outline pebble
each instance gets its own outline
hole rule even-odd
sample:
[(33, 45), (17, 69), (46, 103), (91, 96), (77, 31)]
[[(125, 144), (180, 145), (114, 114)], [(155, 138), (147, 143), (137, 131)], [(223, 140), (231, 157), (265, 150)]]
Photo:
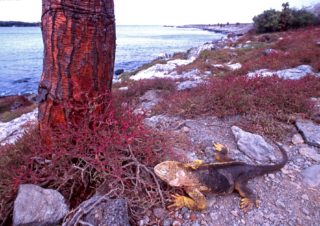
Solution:
[(218, 218), (218, 217), (215, 213), (211, 212), (213, 213), (210, 213), (210, 216), (212, 220), (217, 220)]
[(302, 212), (306, 215), (308, 216), (310, 213), (306, 208), (302, 208)]
[(275, 179), (275, 175), (274, 174), (270, 174), (267, 176), (271, 179)]
[(172, 224), (172, 226), (181, 226), (182, 225), (180, 221), (175, 220)]
[(183, 219), (188, 220), (190, 218), (191, 214), (188, 212), (187, 212), (183, 214)]
[(292, 140), (291, 140), (294, 145), (301, 144), (305, 143), (304, 142), (303, 137), (299, 134), (295, 134), (294, 136), (293, 134)]
[(182, 132), (187, 133), (191, 132), (190, 131), (190, 128), (186, 127), (183, 127), (182, 130)]
[(160, 219), (164, 219), (167, 215), (167, 211), (165, 209), (161, 208), (155, 208), (153, 211), (153, 213), (156, 217)]
[(302, 199), (308, 201), (309, 199), (308, 195), (304, 194), (302, 195)]
[(238, 217), (238, 212), (236, 210), (232, 210), (234, 211), (231, 211), (231, 214), (236, 217)]
[(165, 219), (163, 222), (163, 226), (171, 226), (172, 220), (171, 218), (167, 218), (169, 219)]
[(187, 212), (188, 212), (188, 208), (184, 207), (183, 208), (182, 207), (180, 211), (181, 213), (182, 214), (183, 214)]

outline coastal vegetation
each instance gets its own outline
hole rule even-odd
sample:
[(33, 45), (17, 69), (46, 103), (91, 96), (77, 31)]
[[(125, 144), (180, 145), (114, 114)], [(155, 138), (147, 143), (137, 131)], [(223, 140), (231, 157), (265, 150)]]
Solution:
[(295, 9), (289, 8), (289, 3), (282, 3), (283, 10), (279, 11), (272, 9), (267, 10), (253, 18), (255, 30), (259, 33), (273, 32), (280, 31), (285, 31), (289, 29), (304, 27), (316, 24), (320, 22), (316, 15), (304, 9)]
[[(318, 25), (301, 29), (286, 20), (288, 15), (294, 15), (294, 11), (284, 4), (283, 16), (275, 11), (270, 11), (264, 15), (277, 14), (275, 25), (257, 31), (274, 33), (262, 34), (248, 33), (237, 39), (230, 38), (215, 48), (203, 50), (195, 60), (185, 65), (176, 66), (177, 75), (196, 69), (199, 73), (208, 75), (205, 82), (197, 87), (180, 91), (176, 90), (176, 84), (183, 81), (183, 79), (162, 78), (133, 81), (127, 78), (109, 88), (94, 97), (83, 92), (78, 92), (78, 101), (61, 101), (60, 108), (68, 109), (64, 112), (70, 113), (69, 109), (76, 109), (77, 117), (68, 117), (69, 123), (55, 123), (50, 132), (50, 144), (44, 142), (37, 126), (31, 125), (23, 137), (14, 144), (8, 144), (0, 147), (0, 223), (10, 223), (14, 199), (20, 184), (30, 183), (57, 190), (62, 193), (72, 209), (95, 194), (107, 194), (111, 198), (124, 198), (128, 201), (131, 219), (135, 224), (153, 208), (166, 205), (173, 190), (160, 182), (155, 176), (152, 169), (159, 161), (179, 158), (172, 145), (184, 139), (173, 132), (153, 130), (144, 125), (145, 115), (138, 115), (133, 112), (141, 102), (140, 97), (151, 90), (160, 91), (163, 98), (152, 110), (149, 116), (165, 115), (187, 119), (196, 119), (200, 117), (216, 117), (223, 120), (236, 116), (238, 125), (248, 131), (260, 134), (277, 141), (285, 139), (290, 130), (290, 126), (296, 118), (313, 119), (315, 106), (311, 99), (320, 97), (320, 76), (309, 75), (296, 80), (287, 80), (273, 76), (248, 78), (248, 73), (263, 69), (280, 70), (306, 64), (313, 68), (316, 74), (320, 72), (320, 29)], [(143, 66), (132, 73), (137, 73), (155, 64), (165, 64), (169, 59), (157, 59), (149, 64)], [(6, 102), (0, 100), (0, 114), (5, 113), (10, 108)], [(190, 52), (175, 54), (171, 59), (185, 59)], [(228, 65), (238, 63), (242, 66), (236, 70), (231, 70)], [(53, 114), (54, 121), (61, 122), (60, 114)], [(42, 97), (47, 98), (47, 92)]]

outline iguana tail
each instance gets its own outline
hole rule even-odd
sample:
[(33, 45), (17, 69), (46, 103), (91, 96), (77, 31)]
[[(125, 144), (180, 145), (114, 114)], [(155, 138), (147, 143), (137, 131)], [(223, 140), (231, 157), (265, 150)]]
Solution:
[(263, 165), (257, 166), (256, 173), (257, 176), (261, 176), (261, 175), (274, 172), (279, 170), (287, 163), (288, 159), (287, 153), (286, 152), (283, 146), (278, 143), (276, 143), (279, 148), (280, 151), (282, 155), (282, 159), (281, 162), (278, 163), (273, 165)]

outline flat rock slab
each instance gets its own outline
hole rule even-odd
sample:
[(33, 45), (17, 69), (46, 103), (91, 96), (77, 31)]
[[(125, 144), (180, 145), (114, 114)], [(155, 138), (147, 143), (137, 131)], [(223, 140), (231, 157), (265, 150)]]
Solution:
[(18, 195), (14, 203), (13, 220), (13, 225), (16, 226), (48, 226), (59, 225), (59, 223), (62, 219), (68, 212), (68, 207), (63, 196), (57, 191), (50, 189), (44, 189), (38, 186), (30, 184), (24, 184), (19, 187)]
[(296, 126), (299, 131), (302, 135), (305, 140), (308, 144), (316, 147), (320, 147), (320, 125), (316, 124), (309, 120), (297, 120), (296, 122)]
[(250, 133), (243, 130), (238, 127), (234, 126), (231, 127), (232, 131), (236, 139), (239, 150), (252, 159), (259, 161), (265, 162), (271, 160), (276, 160), (274, 153), (274, 149), (272, 145), (268, 144), (262, 136), (255, 134)]
[(302, 179), (304, 184), (308, 186), (313, 188), (316, 187), (320, 187), (320, 165), (315, 165), (306, 169), (301, 172)]

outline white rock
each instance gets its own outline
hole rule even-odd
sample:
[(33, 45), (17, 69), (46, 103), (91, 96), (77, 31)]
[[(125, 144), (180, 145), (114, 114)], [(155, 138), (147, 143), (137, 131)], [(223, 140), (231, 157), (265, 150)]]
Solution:
[(44, 189), (38, 186), (29, 184), (23, 184), (25, 185), (20, 185), (17, 197), (14, 203), (13, 220), (13, 225), (16, 226), (28, 225), (33, 226), (58, 225), (60, 220), (67, 214), (69, 208), (66, 204), (63, 196), (57, 191), (50, 189)]
[(237, 142), (238, 147), (241, 151), (252, 159), (258, 160), (259, 161), (263, 161), (274, 160), (276, 159), (274, 155), (274, 149), (271, 145), (266, 142), (262, 136), (255, 134), (250, 133), (243, 130), (238, 127), (234, 126), (231, 127), (233, 128), (231, 128)]
[(128, 89), (128, 87), (120, 87), (119, 90), (122, 91), (127, 91)]
[(0, 145), (8, 144), (13, 143), (19, 138), (22, 136), (25, 130), (26, 129), (22, 127), (28, 122), (35, 122), (37, 121), (38, 109), (35, 109), (35, 110), (29, 113), (25, 114), (9, 122), (4, 123), (0, 122)]
[(143, 70), (139, 72), (135, 75), (131, 76), (130, 79), (135, 80), (147, 79), (160, 78), (174, 78), (170, 73), (178, 66), (186, 65), (191, 63), (195, 60), (194, 59), (190, 59), (186, 60), (182, 59), (177, 59), (169, 61), (165, 64), (158, 64), (154, 65), (147, 69)]
[(286, 69), (277, 71), (273, 71), (266, 69), (264, 69), (258, 70), (254, 72), (250, 72), (246, 75), (249, 77), (269, 77), (274, 75), (278, 77), (283, 79), (287, 79), (296, 80), (301, 78), (304, 77), (309, 74), (312, 75), (319, 76), (319, 75), (313, 72), (313, 68), (311, 66), (307, 65), (300, 65), (300, 66), (293, 68)]
[(304, 148), (300, 148), (299, 151), (300, 154), (307, 157), (308, 158), (310, 158), (314, 160), (315, 161), (316, 161), (320, 162), (320, 154), (318, 154), (316, 150), (310, 147), (302, 147)]
[(187, 80), (189, 81), (185, 81), (178, 84), (176, 89), (179, 91), (190, 89), (196, 87), (200, 84), (204, 82), (203, 80), (195, 80), (191, 81)]
[(237, 63), (231, 64), (230, 63), (226, 65), (229, 69), (233, 71), (241, 69), (242, 65), (239, 63)]

